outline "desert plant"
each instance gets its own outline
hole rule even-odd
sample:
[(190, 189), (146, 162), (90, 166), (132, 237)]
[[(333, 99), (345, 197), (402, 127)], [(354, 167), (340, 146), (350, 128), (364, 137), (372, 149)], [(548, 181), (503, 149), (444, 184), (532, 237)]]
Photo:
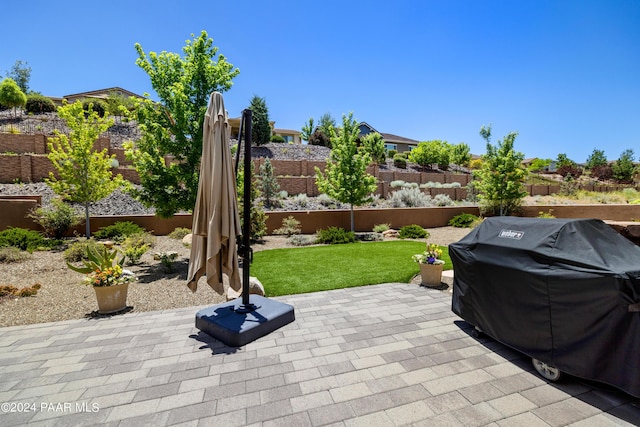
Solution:
[(173, 262), (178, 258), (178, 253), (173, 251), (167, 251), (154, 254), (154, 260), (159, 260), (164, 267), (167, 273), (171, 273), (174, 271), (173, 266)]
[(374, 225), (373, 230), (373, 232), (378, 233), (382, 233), (385, 231), (389, 230), (391, 225), (387, 223), (383, 223), (385, 224), (378, 224)]
[(141, 256), (155, 245), (155, 236), (145, 232), (141, 233), (136, 233), (128, 236), (122, 243), (123, 251), (127, 259), (127, 265), (133, 265), (139, 263)]
[(448, 223), (449, 226), (460, 228), (471, 228), (474, 223), (478, 221), (479, 217), (475, 215), (467, 213), (462, 213), (451, 218)]
[(29, 258), (30, 254), (15, 247), (0, 247), (0, 263), (15, 263), (23, 261)]
[(134, 265), (139, 264), (141, 257), (150, 249), (146, 244), (141, 246), (128, 246), (123, 248), (124, 256), (125, 254), (126, 259), (125, 263), (128, 265)]
[(347, 231), (340, 227), (329, 227), (325, 229), (321, 229), (317, 231), (317, 243), (334, 244), (340, 244), (351, 243), (355, 242), (355, 233), (351, 231)]
[(399, 239), (410, 239), (429, 238), (430, 236), (429, 232), (422, 227), (416, 224), (410, 224), (412, 225), (407, 225), (400, 228), (398, 235)]
[(454, 203), (449, 196), (450, 195), (442, 194), (437, 194), (437, 195), (433, 197), (433, 204), (437, 206), (452, 206)]
[(146, 230), (138, 225), (130, 221), (118, 221), (113, 224), (102, 228), (94, 233), (94, 237), (98, 239), (110, 239), (118, 243), (122, 242), (127, 237), (134, 234), (142, 233)]
[(395, 191), (391, 194), (389, 200), (392, 206), (397, 208), (404, 207), (426, 207), (431, 206), (431, 196), (424, 194), (419, 188), (403, 188), (403, 189)]
[(312, 245), (317, 243), (317, 238), (313, 235), (307, 235), (295, 234), (297, 235), (292, 235), (288, 237), (287, 241), (291, 244), (295, 246), (307, 246)]
[(178, 240), (182, 240), (186, 235), (191, 234), (191, 229), (184, 227), (176, 227), (167, 237)]
[(273, 234), (290, 236), (301, 233), (301, 226), (300, 221), (296, 220), (293, 216), (289, 216), (282, 220), (282, 225), (280, 228), (273, 230)]
[(303, 209), (307, 207), (309, 201), (307, 195), (303, 193), (301, 193), (292, 197), (291, 200), (294, 204), (296, 206)]
[(69, 205), (59, 198), (51, 200), (51, 207), (40, 207), (33, 210), (28, 216), (43, 228), (46, 236), (58, 239), (62, 238), (68, 230), (82, 222), (82, 217)]
[(13, 295), (18, 291), (18, 288), (13, 285), (0, 285), (0, 297), (3, 297)]
[(66, 248), (63, 254), (63, 259), (68, 262), (79, 262), (83, 260), (87, 260), (88, 246), (96, 250), (97, 250), (99, 245), (95, 240), (91, 239), (84, 239), (73, 243)]
[(395, 181), (391, 181), (389, 185), (390, 185), (391, 188), (403, 188), (406, 183), (402, 180), (393, 180)]

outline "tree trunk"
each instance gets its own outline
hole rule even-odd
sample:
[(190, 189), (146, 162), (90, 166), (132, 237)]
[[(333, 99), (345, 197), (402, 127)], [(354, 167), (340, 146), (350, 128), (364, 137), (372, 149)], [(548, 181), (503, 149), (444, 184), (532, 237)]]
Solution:
[(86, 237), (87, 239), (90, 238), (90, 223), (89, 206), (89, 202), (85, 202), (85, 213), (86, 233)]
[(350, 204), (350, 219), (351, 231), (354, 232), (355, 232), (354, 212), (353, 204)]

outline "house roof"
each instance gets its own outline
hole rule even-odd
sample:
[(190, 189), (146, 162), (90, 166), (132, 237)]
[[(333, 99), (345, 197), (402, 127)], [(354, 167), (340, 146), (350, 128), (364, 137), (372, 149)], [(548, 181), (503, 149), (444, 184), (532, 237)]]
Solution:
[(115, 92), (125, 96), (131, 96), (140, 98), (144, 98), (142, 96), (119, 87), (113, 87), (91, 91), (77, 93), (73, 94), (66, 95), (62, 98), (94, 97), (92, 98), (108, 98), (109, 94)]
[(396, 135), (389, 133), (380, 132), (372, 126), (366, 122), (361, 122), (358, 126), (365, 126), (370, 129), (371, 132), (376, 132), (380, 134), (386, 142), (393, 143), (414, 144), (418, 144), (419, 141), (412, 139)]

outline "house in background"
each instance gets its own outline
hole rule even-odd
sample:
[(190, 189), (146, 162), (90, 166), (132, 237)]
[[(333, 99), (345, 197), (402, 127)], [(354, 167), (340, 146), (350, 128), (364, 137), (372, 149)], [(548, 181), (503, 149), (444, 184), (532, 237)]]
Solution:
[(399, 153), (410, 151), (417, 147), (419, 141), (388, 133), (379, 132), (366, 122), (361, 122), (359, 126), (360, 132), (360, 137), (368, 134), (377, 132), (381, 135), (384, 141), (386, 151), (393, 150)]
[(126, 97), (134, 97), (142, 99), (144, 97), (119, 87), (112, 87), (110, 88), (102, 89), (66, 95), (61, 98), (59, 97), (48, 97), (57, 105), (62, 105), (63, 99), (66, 99), (69, 104), (71, 104), (79, 100), (82, 101), (88, 98), (102, 99), (104, 100), (108, 98), (111, 94), (115, 94)]
[[(272, 131), (272, 135), (278, 135), (284, 138), (284, 143), (296, 144), (300, 145), (302, 143), (300, 135), (300, 131), (285, 129), (275, 128), (275, 121), (270, 121), (269, 123)], [(229, 118), (228, 120), (231, 127), (231, 138), (238, 139), (239, 132), (241, 120), (241, 117), (236, 117), (234, 118)]]

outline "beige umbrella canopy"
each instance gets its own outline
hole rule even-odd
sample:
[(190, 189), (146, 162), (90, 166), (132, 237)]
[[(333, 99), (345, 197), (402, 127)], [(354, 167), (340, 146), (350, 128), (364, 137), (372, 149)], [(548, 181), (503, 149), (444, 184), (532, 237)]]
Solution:
[(193, 212), (192, 240), (187, 281), (187, 286), (195, 293), (198, 281), (204, 274), (208, 283), (218, 294), (224, 294), (223, 273), (229, 277), (229, 286), (238, 292), (242, 288), (237, 257), (236, 239), (241, 232), (237, 201), (235, 173), (232, 162), (232, 157), (229, 146), (230, 136), (230, 127), (222, 95), (215, 91), (211, 95), (203, 126), (203, 143), (197, 199)]

